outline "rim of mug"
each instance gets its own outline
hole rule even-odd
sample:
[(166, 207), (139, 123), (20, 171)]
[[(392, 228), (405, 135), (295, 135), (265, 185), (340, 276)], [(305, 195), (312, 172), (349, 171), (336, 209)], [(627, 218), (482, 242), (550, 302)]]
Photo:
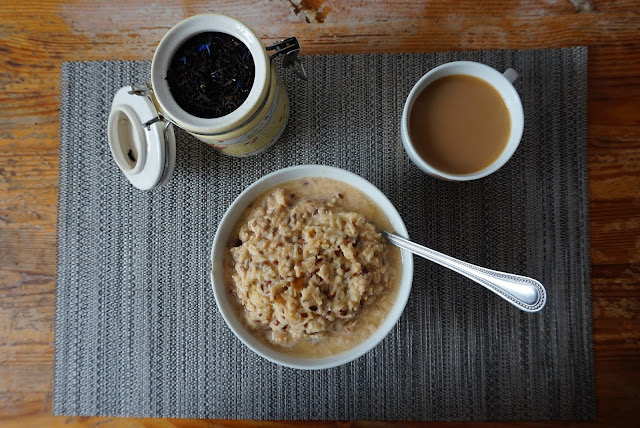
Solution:
[[(524, 113), (520, 97), (511, 81), (494, 68), (482, 63), (471, 61), (453, 61), (435, 67), (422, 76), (413, 87), (408, 96), (404, 106), (401, 122), (401, 135), (404, 148), (412, 162), (423, 171), (435, 177), (451, 181), (468, 181), (485, 177), (495, 172), (507, 163), (519, 146), (523, 134), (524, 124)], [(416, 151), (409, 133), (409, 114), (417, 97), (428, 85), (442, 77), (456, 74), (464, 74), (480, 78), (485, 81), (498, 91), (506, 105), (510, 115), (511, 127), (508, 141), (504, 149), (495, 161), (486, 167), (473, 173), (465, 174), (454, 174), (437, 169), (424, 160)], [(500, 88), (496, 86), (495, 81), (506, 83)], [(492, 81), (487, 80), (484, 76), (491, 75)], [(449, 71), (455, 68), (463, 70), (453, 72)]]
[[(262, 98), (269, 89), (271, 78), (271, 71), (270, 62), (265, 47), (257, 36), (248, 26), (236, 19), (222, 14), (206, 13), (192, 16), (181, 21), (172, 27), (162, 38), (155, 51), (151, 67), (151, 83), (156, 100), (164, 116), (173, 123), (189, 132), (200, 134), (214, 134), (221, 133), (241, 125), (258, 110)], [(247, 98), (237, 109), (227, 115), (216, 118), (203, 118), (192, 115), (187, 112), (178, 105), (170, 91), (166, 78), (166, 74), (175, 53), (187, 40), (196, 35), (206, 32), (221, 32), (237, 38), (247, 47), (253, 57), (254, 65), (254, 82)]]

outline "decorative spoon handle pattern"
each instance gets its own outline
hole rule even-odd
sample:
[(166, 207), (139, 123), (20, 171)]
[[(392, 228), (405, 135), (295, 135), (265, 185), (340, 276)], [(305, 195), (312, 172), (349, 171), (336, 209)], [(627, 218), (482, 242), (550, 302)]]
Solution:
[(546, 291), (543, 285), (537, 280), (527, 277), (488, 269), (465, 262), (415, 243), (383, 230), (382, 235), (392, 244), (409, 251), (414, 254), (441, 265), (461, 274), (485, 287), (525, 312), (536, 312), (541, 310), (546, 302)]

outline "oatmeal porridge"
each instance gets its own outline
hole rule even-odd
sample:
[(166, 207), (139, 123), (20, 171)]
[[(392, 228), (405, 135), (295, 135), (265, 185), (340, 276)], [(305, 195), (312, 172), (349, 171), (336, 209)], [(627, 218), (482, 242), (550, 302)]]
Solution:
[(325, 178), (304, 178), (279, 185), (260, 196), (245, 210), (235, 226), (224, 260), (225, 285), (233, 296), (234, 308), (250, 331), (259, 339), (285, 352), (315, 358), (336, 354), (357, 345), (373, 333), (383, 321), (395, 298), (401, 274), (400, 251), (386, 242), (376, 230), (391, 229), (389, 221), (377, 205), (359, 190), (343, 182)]

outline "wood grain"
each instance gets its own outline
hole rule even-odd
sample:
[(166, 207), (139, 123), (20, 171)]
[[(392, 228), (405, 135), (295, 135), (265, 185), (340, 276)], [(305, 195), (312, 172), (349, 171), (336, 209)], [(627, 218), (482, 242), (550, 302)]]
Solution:
[[(56, 244), (55, 238), (59, 140), (60, 68), (61, 61), (120, 59), (150, 59), (161, 36), (180, 19), (198, 13), (213, 11), (232, 15), (248, 23), (266, 43), (297, 34), (306, 54), (435, 51), (451, 50), (540, 48), (589, 45), (588, 83), (590, 211), (594, 330), (598, 400), (598, 426), (635, 426), (640, 419), (640, 174), (640, 14), (637, 1), (571, 0), (513, 1), (508, 0), (356, 1), (307, 0), (235, 1), (154, 1), (102, 1), (7, 1), (0, 3), (0, 426), (85, 427), (132, 427), (293, 426), (297, 423), (51, 417)], [(315, 427), (358, 427), (370, 424), (355, 422), (305, 423)], [(496, 425), (539, 426), (536, 422)]]

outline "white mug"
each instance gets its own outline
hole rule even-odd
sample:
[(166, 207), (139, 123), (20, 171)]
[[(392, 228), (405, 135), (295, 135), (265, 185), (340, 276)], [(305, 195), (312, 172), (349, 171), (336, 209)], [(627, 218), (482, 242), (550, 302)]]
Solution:
[[(508, 69), (502, 74), (493, 68), (481, 63), (466, 61), (457, 61), (440, 65), (426, 73), (413, 87), (405, 103), (401, 123), (401, 135), (404, 148), (412, 162), (425, 173), (437, 178), (453, 181), (464, 181), (482, 178), (496, 171), (510, 159), (518, 147), (523, 134), (524, 116), (521, 100), (512, 83), (518, 78), (518, 73), (512, 69)], [(486, 167), (476, 172), (465, 174), (452, 174), (437, 169), (424, 160), (416, 151), (409, 134), (409, 119), (411, 110), (417, 97), (428, 85), (442, 77), (459, 74), (473, 76), (484, 80), (499, 92), (509, 112), (511, 123), (510, 134), (505, 148), (497, 159)]]

